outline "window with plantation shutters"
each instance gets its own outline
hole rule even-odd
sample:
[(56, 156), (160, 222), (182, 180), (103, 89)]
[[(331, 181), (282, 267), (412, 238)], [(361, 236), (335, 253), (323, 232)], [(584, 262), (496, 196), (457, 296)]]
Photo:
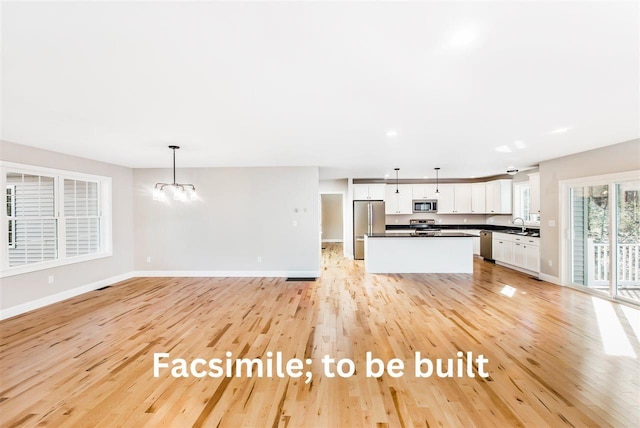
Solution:
[(55, 215), (55, 196), (54, 177), (19, 173), (8, 173), (6, 177), (7, 191), (7, 214), (9, 214), (9, 201), (11, 201), (12, 216), (8, 216), (9, 246), (9, 267), (57, 259), (57, 219)]
[(111, 256), (111, 178), (9, 163), (0, 161), (0, 182), (5, 190), (6, 209), (3, 213), (0, 234), (6, 244), (2, 246), (0, 261), (0, 277), (15, 275), (56, 266)]
[(15, 189), (15, 185), (7, 185), (6, 188), (6, 204), (8, 223), (8, 248), (15, 248)]
[(64, 208), (66, 243), (66, 257), (95, 253), (100, 250), (100, 213), (98, 187), (98, 182), (64, 179)]

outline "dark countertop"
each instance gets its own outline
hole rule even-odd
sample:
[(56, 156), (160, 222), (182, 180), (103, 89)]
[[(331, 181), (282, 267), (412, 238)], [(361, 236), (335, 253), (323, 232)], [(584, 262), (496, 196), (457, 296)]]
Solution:
[(474, 237), (474, 235), (469, 234), (461, 232), (444, 232), (446, 233), (439, 232), (435, 232), (428, 234), (424, 234), (416, 235), (418, 234), (398, 233), (390, 233), (376, 233), (368, 235), (371, 238), (422, 238), (455, 237)]
[[(448, 230), (463, 230), (467, 229), (482, 230), (505, 233), (514, 233), (521, 232), (522, 228), (520, 227), (514, 227), (490, 224), (435, 224), (429, 228), (435, 229)], [(402, 229), (416, 229), (416, 227), (407, 224), (403, 225), (393, 224), (395, 225), (386, 225), (386, 230), (390, 231)], [(540, 228), (526, 227), (527, 235), (519, 235), (522, 236), (540, 237)]]

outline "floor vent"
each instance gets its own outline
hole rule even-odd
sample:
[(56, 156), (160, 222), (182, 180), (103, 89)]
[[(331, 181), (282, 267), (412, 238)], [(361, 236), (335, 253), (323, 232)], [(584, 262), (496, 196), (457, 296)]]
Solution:
[(316, 280), (316, 278), (314, 277), (289, 277), (285, 280), (288, 281), (307, 282), (311, 281), (312, 282)]
[(112, 286), (106, 286), (96, 289), (96, 291), (101, 291), (111, 287)]

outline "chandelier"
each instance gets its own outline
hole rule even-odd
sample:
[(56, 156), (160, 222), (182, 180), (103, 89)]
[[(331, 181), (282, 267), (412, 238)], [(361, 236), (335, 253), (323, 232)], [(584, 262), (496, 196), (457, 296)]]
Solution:
[(173, 199), (178, 201), (195, 200), (197, 199), (197, 193), (194, 185), (190, 184), (181, 184), (176, 182), (175, 151), (181, 147), (174, 145), (170, 145), (169, 148), (173, 150), (173, 183), (156, 183), (153, 192), (153, 200), (160, 201), (164, 201), (166, 198), (166, 191), (173, 191)]

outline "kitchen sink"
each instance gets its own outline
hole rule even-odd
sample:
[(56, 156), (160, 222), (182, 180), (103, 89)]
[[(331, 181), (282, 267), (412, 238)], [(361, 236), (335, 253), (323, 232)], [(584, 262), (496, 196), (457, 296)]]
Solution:
[(505, 233), (518, 235), (522, 236), (526, 236), (539, 237), (539, 233), (537, 232), (520, 232), (513, 230), (509, 230)]

